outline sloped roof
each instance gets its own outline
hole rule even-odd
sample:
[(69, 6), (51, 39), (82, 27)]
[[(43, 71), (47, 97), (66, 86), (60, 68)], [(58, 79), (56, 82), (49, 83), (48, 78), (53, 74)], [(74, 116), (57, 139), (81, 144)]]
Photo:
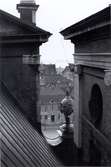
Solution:
[(53, 85), (58, 86), (60, 86), (68, 84), (70, 81), (70, 80), (59, 74), (55, 75), (44, 75), (43, 73), (42, 78), (43, 80), (44, 78), (44, 85), (49, 86)]
[(66, 66), (62, 73), (69, 71), (70, 71), (70, 70), (69, 66)]
[(62, 91), (63, 90), (58, 87), (54, 86), (55, 87), (47, 87), (47, 88), (45, 87), (41, 87), (40, 91), (41, 93), (41, 95), (53, 95), (51, 96), (58, 95), (62, 95), (60, 94), (64, 95), (64, 92)]
[(110, 25), (110, 11), (111, 6), (107, 7), (104, 9), (88, 17), (80, 21), (75, 24), (74, 24), (69, 27), (65, 29), (60, 32), (64, 37), (66, 39), (70, 39), (80, 35), (96, 29), (98, 29), (108, 25)]
[(37, 132), (25, 118), (17, 107), (10, 99), (6, 97), (3, 92), (0, 92), (0, 107), (1, 121), (0, 119), (1, 127), (1, 146), (0, 144), (1, 150), (1, 165), (5, 166), (6, 167), (51, 167), (58, 166), (58, 162), (54, 156), (46, 143), (44, 138)]
[(65, 95), (65, 93), (62, 89), (57, 86), (56, 88), (56, 86), (52, 87), (46, 87), (48, 88), (44, 87), (41, 86), (40, 91), (40, 99), (42, 104), (48, 103), (52, 100), (55, 102), (61, 102), (61, 101)]
[(12, 23), (14, 23), (21, 27), (22, 28), (26, 30), (26, 32), (29, 31), (31, 35), (32, 34), (41, 35), (45, 35), (49, 36), (52, 34), (50, 33), (49, 32), (42, 29), (36, 26), (32, 25), (30, 25), (24, 22), (19, 18), (8, 13), (2, 10), (0, 10), (0, 18), (3, 17), (7, 19)]
[(55, 64), (41, 64), (40, 67), (40, 73), (44, 75), (53, 75), (51, 74), (56, 75), (57, 71), (56, 73), (56, 68)]

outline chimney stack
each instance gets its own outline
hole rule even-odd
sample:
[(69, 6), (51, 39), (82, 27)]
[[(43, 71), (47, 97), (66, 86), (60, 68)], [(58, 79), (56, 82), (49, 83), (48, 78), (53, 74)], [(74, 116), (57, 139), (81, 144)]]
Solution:
[(36, 25), (36, 12), (39, 6), (38, 4), (37, 6), (35, 0), (21, 0), (19, 5), (18, 3), (17, 5), (17, 9), (20, 14), (20, 16), (21, 20), (27, 23), (32, 25)]

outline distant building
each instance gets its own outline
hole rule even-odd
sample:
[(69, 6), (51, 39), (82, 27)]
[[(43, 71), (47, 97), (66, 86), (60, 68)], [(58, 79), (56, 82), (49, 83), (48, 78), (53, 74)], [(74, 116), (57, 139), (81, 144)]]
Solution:
[(73, 87), (73, 81), (70, 79), (68, 79), (61, 74), (58, 74), (56, 70), (56, 66), (53, 64), (54, 65), (50, 64), (46, 65), (47, 64), (42, 64), (40, 67), (40, 84), (41, 86), (50, 87), (56, 87), (54, 86), (58, 87), (63, 88), (65, 92), (65, 89), (69, 87)]
[(40, 67), (40, 71), (41, 75), (43, 74), (46, 75), (50, 75), (48, 74), (52, 75), (55, 75), (56, 73), (56, 68), (55, 64), (41, 64)]
[(73, 87), (71, 87), (73, 84), (71, 80), (67, 79), (61, 75), (57, 73), (55, 65), (49, 64), (48, 65), (42, 64), (40, 67), (40, 96), (41, 114), (41, 122), (42, 124), (51, 125), (57, 125), (61, 124), (65, 122), (64, 115), (60, 113), (60, 108), (59, 108), (61, 100), (64, 98), (66, 89), (70, 88), (71, 92), (71, 95), (73, 95)]
[(73, 81), (73, 72), (71, 72), (70, 67), (71, 66), (66, 66), (64, 70), (62, 72), (62, 76), (63, 76), (68, 79), (72, 81)]
[(63, 67), (56, 67), (57, 74), (60, 74), (61, 75), (64, 69)]
[(74, 73), (74, 109), (75, 107), (74, 114), (74, 141), (79, 148), (81, 148), (83, 161), (86, 162), (86, 167), (87, 165), (94, 166), (111, 166), (111, 14), (111, 4), (110, 6), (87, 18), (67, 28), (61, 32), (61, 33), (67, 41), (69, 38), (74, 45), (75, 43), (75, 52), (74, 56), (75, 64), (73, 69)]
[(57, 74), (55, 64), (41, 64), (40, 67), (40, 85), (43, 86), (48, 86), (50, 84), (55, 84), (56, 80), (56, 76)]
[(59, 125), (63, 123), (64, 122), (64, 118), (63, 114), (60, 113), (60, 103), (61, 101), (64, 97), (64, 92), (58, 87), (50, 87), (44, 88), (46, 87), (41, 87), (40, 93), (40, 97), (41, 111), (41, 124), (44, 125)]

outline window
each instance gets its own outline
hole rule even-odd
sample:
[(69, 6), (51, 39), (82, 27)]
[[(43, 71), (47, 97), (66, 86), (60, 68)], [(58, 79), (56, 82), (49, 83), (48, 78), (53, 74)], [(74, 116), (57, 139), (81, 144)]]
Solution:
[(102, 121), (103, 106), (103, 99), (101, 91), (98, 85), (96, 83), (92, 88), (91, 93), (91, 97), (89, 103), (89, 109), (91, 117), (91, 119), (96, 128), (99, 128), (100, 127), (101, 119)]
[(54, 122), (55, 120), (55, 115), (51, 115), (51, 121)]
[(45, 114), (45, 120), (49, 119), (48, 118), (47, 114), (46, 116)]
[(42, 120), (42, 115), (40, 115), (40, 120)]
[(60, 120), (60, 114), (58, 114), (58, 120)]

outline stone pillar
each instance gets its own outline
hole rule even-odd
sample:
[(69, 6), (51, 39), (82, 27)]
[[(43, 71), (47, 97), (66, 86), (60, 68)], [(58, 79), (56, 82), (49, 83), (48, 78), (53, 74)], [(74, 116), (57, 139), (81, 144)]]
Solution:
[(81, 114), (82, 114), (81, 112), (82, 108), (81, 110), (82, 105), (82, 101), (80, 100), (82, 100), (81, 89), (81, 83), (82, 85), (81, 81), (80, 83), (82, 70), (80, 65), (75, 65), (74, 70), (74, 142), (78, 148), (81, 148)]
[(24, 55), (23, 58), (23, 64), (26, 64), (30, 66), (30, 69), (31, 67), (35, 76), (35, 80), (36, 88), (35, 93), (36, 91), (36, 102), (35, 100), (36, 106), (36, 111), (34, 112), (36, 112), (35, 116), (36, 116), (35, 120), (36, 119), (37, 124), (36, 126), (39, 132), (41, 133), (41, 125), (40, 110), (40, 78), (39, 74), (40, 76), (39, 72), (40, 73), (39, 69), (40, 63), (40, 55), (38, 54), (34, 55)]

